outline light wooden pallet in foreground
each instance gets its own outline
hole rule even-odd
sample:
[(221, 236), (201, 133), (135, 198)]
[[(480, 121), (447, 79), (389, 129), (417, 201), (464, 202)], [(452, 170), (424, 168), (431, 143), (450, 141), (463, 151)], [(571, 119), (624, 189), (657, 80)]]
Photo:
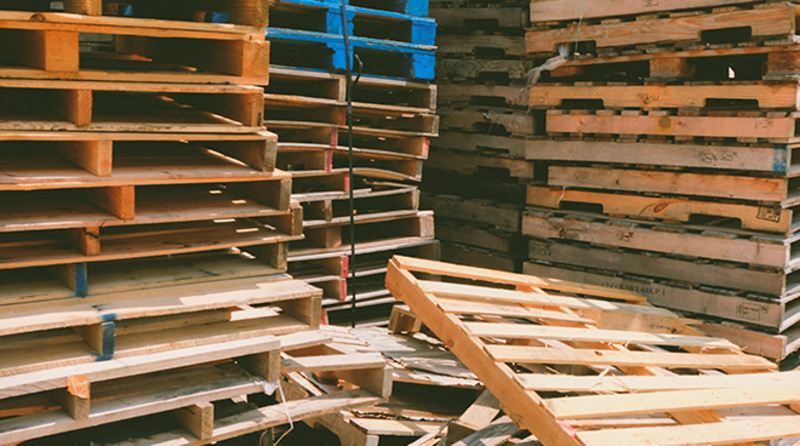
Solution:
[[(796, 372), (770, 374), (777, 366), (760, 357), (746, 355), (727, 340), (701, 336), (674, 313), (648, 306), (635, 293), (560, 281), (395, 256), (390, 263), (386, 283), (395, 296), (406, 303), (422, 320), (485, 384), (499, 398), (506, 413), (521, 426), (531, 431), (543, 445), (691, 445), (744, 444), (800, 435), (800, 418), (791, 408), (797, 406)], [(497, 286), (466, 285), (418, 280), (413, 273), (438, 274)]]

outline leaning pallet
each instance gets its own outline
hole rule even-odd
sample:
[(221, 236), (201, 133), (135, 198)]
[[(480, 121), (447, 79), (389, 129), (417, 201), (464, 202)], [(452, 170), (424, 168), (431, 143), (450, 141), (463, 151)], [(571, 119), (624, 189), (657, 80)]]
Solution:
[[(507, 414), (545, 445), (674, 444), (690, 445), (741, 444), (797, 436), (800, 432), (797, 414), (789, 407), (799, 398), (793, 392), (797, 372), (775, 373), (776, 365), (758, 356), (747, 355), (728, 340), (700, 336), (679, 315), (643, 303), (643, 297), (634, 293), (580, 284), (408, 258), (395, 257), (390, 264), (386, 282), (394, 295), (404, 302), (497, 396)], [(474, 284), (443, 283), (416, 279), (415, 273), (439, 274)]]

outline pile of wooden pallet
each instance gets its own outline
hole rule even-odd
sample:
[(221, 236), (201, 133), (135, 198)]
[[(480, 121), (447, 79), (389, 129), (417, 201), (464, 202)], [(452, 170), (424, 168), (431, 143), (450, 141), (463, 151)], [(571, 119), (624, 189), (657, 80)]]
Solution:
[(627, 5), (622, 11), (611, 2), (588, 2), (582, 11), (580, 0), (532, 2), (533, 29), (527, 34), (527, 50), (539, 63), (561, 51), (569, 56), (530, 89), (530, 106), (545, 112), (541, 139), (530, 146), (527, 158), (548, 167), (547, 186), (528, 188), (529, 210), (523, 218), (523, 232), (532, 238), (527, 273), (639, 291), (654, 304), (688, 312), (716, 322), (705, 327), (712, 333), (733, 338), (749, 351), (780, 359), (799, 347), (798, 281), (795, 164), (792, 157), (797, 141), (798, 48), (795, 26), (797, 6), (789, 2), (689, 1)]
[[(779, 444), (796, 444), (800, 429), (798, 410), (797, 371), (777, 373), (775, 364), (759, 356), (744, 354), (739, 347), (725, 339), (705, 337), (690, 326), (698, 321), (687, 320), (670, 311), (651, 306), (637, 293), (563, 281), (395, 256), (389, 264), (387, 287), (479, 377), (497, 398), (506, 415), (461, 444), (540, 444), (545, 446), (678, 445), (765, 444), (771, 440), (784, 440)], [(420, 279), (419, 273), (439, 275), (462, 283), (434, 282)], [(518, 435), (518, 426), (529, 432)]]
[[(387, 3), (375, 1), (349, 2), (344, 11), (352, 48), (348, 57), (363, 61), (363, 71), (355, 65), (352, 73), (363, 72), (352, 92), (353, 155), (354, 183), (348, 181), (349, 150), (347, 84), (343, 36), (344, 28), (341, 3), (333, 1), (284, 0), (271, 3), (267, 38), (271, 44), (270, 86), (266, 87), (264, 115), (265, 125), (279, 136), (277, 166), (293, 174), (293, 198), (303, 204), (305, 241), (290, 244), (289, 273), (325, 290), (323, 303), (331, 323), (349, 323), (354, 316), (362, 322), (387, 319), (394, 301), (383, 284), (386, 263), (394, 252), (437, 259), (439, 246), (433, 239), (432, 214), (420, 211), (418, 184), (422, 176), (422, 163), (428, 156), (428, 138), (437, 136), (436, 87), (428, 82), (433, 78), (435, 21), (427, 17), (427, 0), (411, 0)], [(353, 190), (356, 228), (355, 289), (348, 291), (350, 241), (349, 191)], [(357, 296), (358, 314), (350, 314), (353, 292)]]
[(459, 0), (437, 0), (430, 9), (439, 26), (437, 41), (437, 79), (442, 132), (432, 143), (423, 186), (422, 206), (435, 212), (437, 238), (442, 241), (442, 258), (449, 260), (520, 273), (526, 254), (525, 240), (521, 234), (521, 216), (525, 203), (525, 184), (534, 181), (534, 165), (525, 160), (526, 138), (534, 134), (534, 118), (527, 112), (528, 104), (526, 74), (534, 62), (526, 58), (524, 33), (528, 25), (528, 1)]
[[(113, 17), (114, 5), (102, 1), (104, 11), (78, 8), (78, 1), (63, 3), (72, 14), (47, 11), (50, 2), (0, 2), (0, 33), (6, 43), (0, 62), (0, 94), (3, 119), (0, 123), (0, 427), (0, 445), (71, 432), (75, 439), (52, 440), (57, 444), (94, 444), (152, 435), (135, 444), (159, 444), (161, 430), (179, 444), (203, 444), (288, 422), (287, 415), (298, 418), (376, 401), (385, 395), (354, 376), (348, 382), (365, 385), (364, 392), (276, 407), (274, 398), (258, 405), (236, 404), (229, 399), (267, 390), (281, 377), (280, 352), (324, 343), (327, 338), (302, 333), (320, 326), (321, 291), (286, 274), (289, 242), (302, 239), (302, 207), (291, 200), (292, 176), (275, 168), (277, 137), (262, 127), (263, 89), (237, 85), (267, 83), (268, 48), (261, 22), (250, 20), (261, 1), (205, 1), (206, 11), (197, 11), (194, 2), (131, 1)], [(232, 24), (204, 23), (212, 13), (224, 13)], [(337, 369), (364, 367), (337, 358)], [(116, 421), (149, 428), (126, 429)]]

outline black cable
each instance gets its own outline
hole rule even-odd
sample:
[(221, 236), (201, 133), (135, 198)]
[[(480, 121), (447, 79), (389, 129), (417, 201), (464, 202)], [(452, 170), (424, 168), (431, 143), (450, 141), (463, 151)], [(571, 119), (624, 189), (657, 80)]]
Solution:
[(353, 153), (352, 90), (360, 79), (363, 68), (363, 64), (356, 54), (355, 58), (359, 65), (359, 69), (358, 76), (354, 83), (352, 79), (352, 71), (350, 55), (351, 48), (349, 38), (349, 28), (346, 5), (346, 0), (342, 0), (341, 4), (344, 45), (346, 64), (346, 90), (347, 112), (348, 140), (348, 169), (349, 201), (350, 221), (349, 225), (350, 239), (350, 255), (348, 265), (349, 275), (348, 273), (347, 288), (349, 293), (351, 293), (351, 326), (356, 327), (356, 321), (357, 299), (355, 284), (356, 274), (355, 257), (356, 253), (355, 244), (355, 226), (354, 179), (353, 170), (354, 164)]

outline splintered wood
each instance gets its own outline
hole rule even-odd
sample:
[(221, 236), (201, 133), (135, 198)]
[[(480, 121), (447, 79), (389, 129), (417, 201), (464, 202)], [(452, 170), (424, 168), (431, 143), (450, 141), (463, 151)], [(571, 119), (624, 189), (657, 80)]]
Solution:
[[(671, 312), (647, 305), (636, 293), (398, 256), (390, 260), (386, 285), (396, 298), (403, 301), (498, 398), (503, 409), (519, 426), (529, 430), (544, 446), (674, 445), (743, 445), (800, 435), (798, 372), (775, 373), (777, 366), (761, 357), (744, 354), (737, 346), (724, 339), (704, 337), (686, 324), (690, 322)], [(434, 274), (475, 284), (432, 282), (415, 278), (414, 273)]]

